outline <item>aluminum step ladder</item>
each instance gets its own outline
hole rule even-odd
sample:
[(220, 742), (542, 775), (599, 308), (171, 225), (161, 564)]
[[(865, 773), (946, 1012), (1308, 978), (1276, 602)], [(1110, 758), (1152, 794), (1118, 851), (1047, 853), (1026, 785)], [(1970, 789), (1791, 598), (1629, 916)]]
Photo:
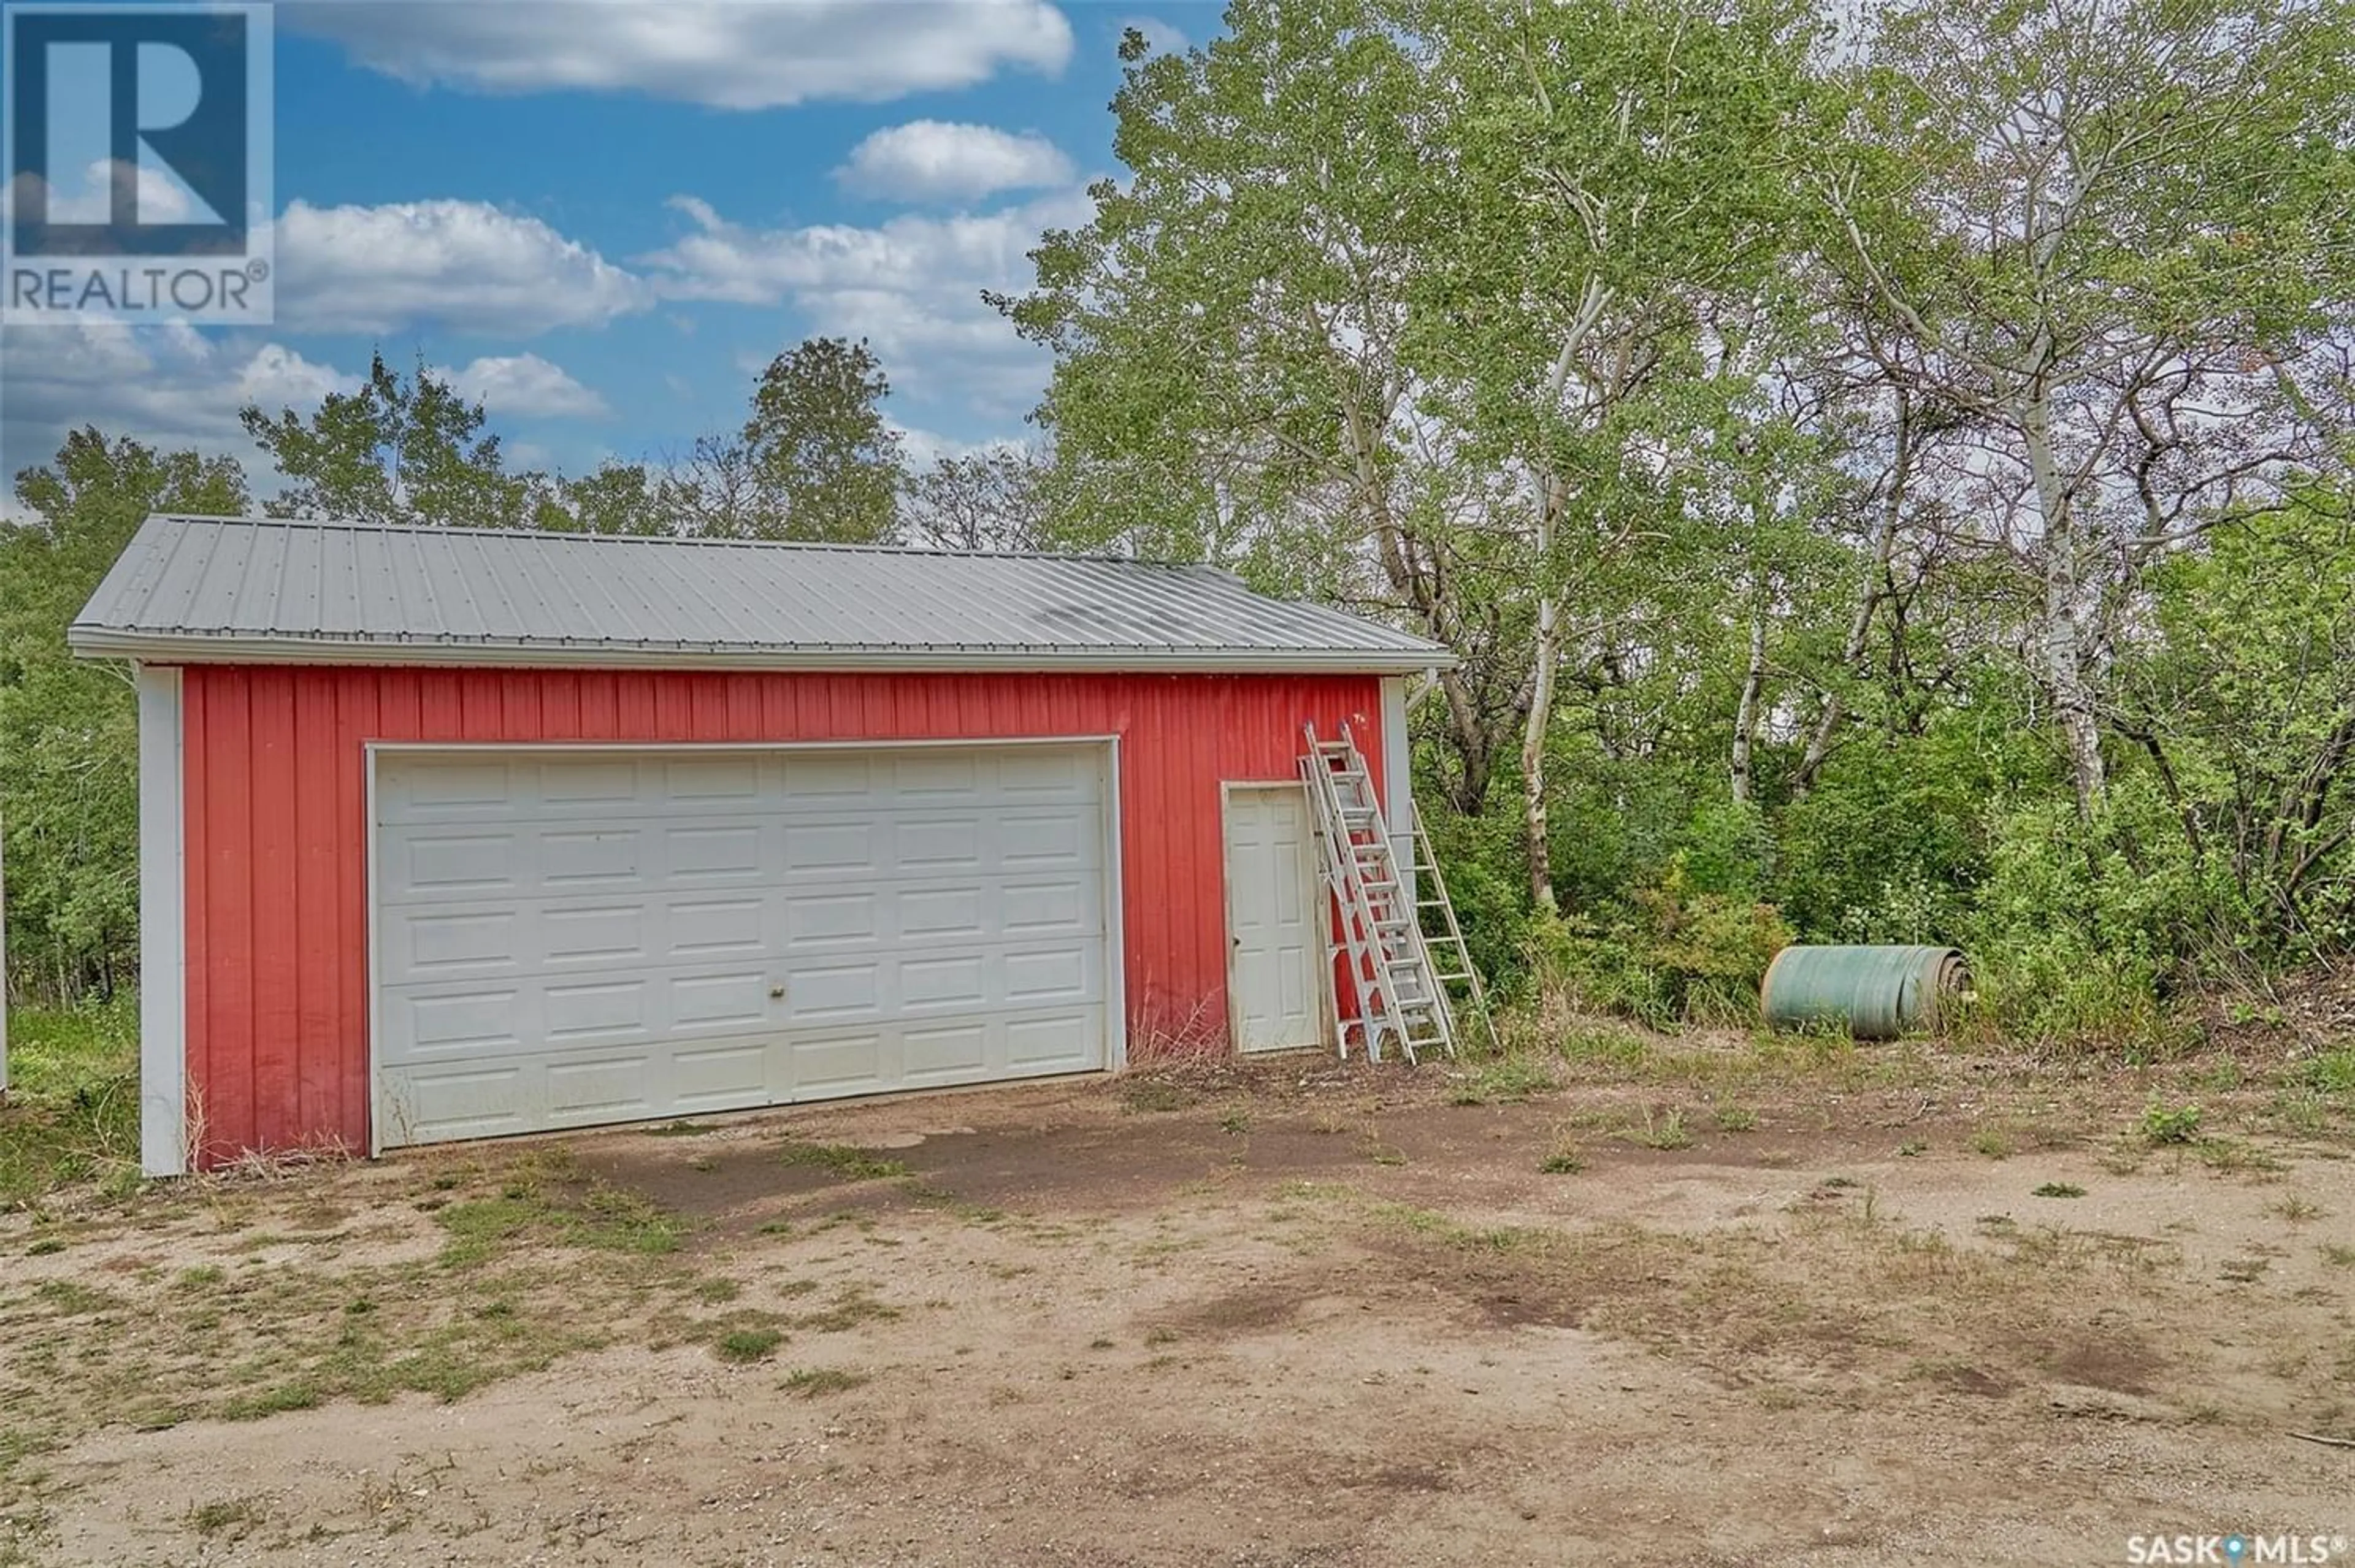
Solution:
[(1341, 1017), (1336, 991), (1337, 1040), (1342, 1058), (1348, 1055), (1351, 1029), (1357, 1030), (1369, 1061), (1381, 1061), (1386, 1038), (1412, 1063), (1423, 1050), (1436, 1047), (1451, 1057), (1455, 1053), (1455, 1022), (1447, 993), (1433, 968), (1414, 893), (1401, 877), (1365, 762), (1346, 722), (1337, 740), (1320, 741), (1313, 724), (1303, 727), (1305, 749), (1299, 762), (1333, 914), (1327, 936), (1327, 964), (1346, 958), (1357, 1017)]

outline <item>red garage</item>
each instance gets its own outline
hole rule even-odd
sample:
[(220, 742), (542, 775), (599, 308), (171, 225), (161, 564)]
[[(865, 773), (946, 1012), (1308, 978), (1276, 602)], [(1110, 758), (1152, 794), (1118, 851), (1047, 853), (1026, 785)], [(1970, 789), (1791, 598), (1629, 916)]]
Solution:
[[(1435, 645), (1329, 609), (1263, 598), (1220, 571), (1123, 561), (161, 516), (144, 526), (71, 632), (77, 652), (135, 661), (141, 717), (144, 1164), (158, 1175), (255, 1150), (324, 1144), (355, 1150), (904, 1090), (1103, 1071), (1162, 1053), (1287, 1048), (1328, 1039), (1331, 982), (1297, 763), (1304, 726), (1353, 730), (1377, 778), (1401, 776), (1406, 678), (1449, 661)], [(1391, 835), (1408, 832), (1403, 795), (1384, 792)]]

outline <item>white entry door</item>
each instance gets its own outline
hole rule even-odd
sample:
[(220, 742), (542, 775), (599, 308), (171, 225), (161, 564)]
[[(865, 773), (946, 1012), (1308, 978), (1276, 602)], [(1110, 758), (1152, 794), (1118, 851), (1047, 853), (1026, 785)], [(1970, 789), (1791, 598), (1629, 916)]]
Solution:
[(376, 775), (376, 1139), (380, 1146), (492, 1136), (917, 1088), (1099, 1070), (1112, 1064), (1107, 755), (1100, 745), (853, 750), (381, 753)]
[(1241, 1052), (1283, 1050), (1324, 1044), (1325, 948), (1305, 792), (1300, 784), (1229, 784), (1225, 817), (1230, 947), (1230, 1012), (1236, 1047)]

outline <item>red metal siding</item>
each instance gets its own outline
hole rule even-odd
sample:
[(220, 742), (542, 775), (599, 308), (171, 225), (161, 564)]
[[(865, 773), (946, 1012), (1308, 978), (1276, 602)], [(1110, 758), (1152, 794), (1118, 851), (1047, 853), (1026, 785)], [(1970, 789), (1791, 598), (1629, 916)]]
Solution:
[(1227, 1037), (1221, 781), (1293, 778), (1302, 724), (1353, 725), (1372, 766), (1380, 770), (1380, 681), (1374, 677), (1306, 677), (727, 674), (192, 667), (184, 671), (189, 1083), (207, 1158), (334, 1139), (362, 1149), (368, 1143), (366, 742), (392, 741), (756, 742), (1119, 735), (1127, 1009), (1131, 1060), (1224, 1049)]

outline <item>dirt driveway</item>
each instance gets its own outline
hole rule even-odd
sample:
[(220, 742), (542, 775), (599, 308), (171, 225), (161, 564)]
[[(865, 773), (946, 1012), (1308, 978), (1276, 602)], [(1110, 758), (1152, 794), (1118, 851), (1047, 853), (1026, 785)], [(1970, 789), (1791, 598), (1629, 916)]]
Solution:
[(2355, 1563), (2355, 1450), (2295, 1437), (2355, 1435), (2355, 1168), (2340, 1139), (2151, 1126), (2124, 1095), (1989, 1084), (1968, 1068), (1725, 1092), (1641, 1084), (1555, 1090), (1524, 1077), (1352, 1071), (1300, 1062), (848, 1107), (196, 1182), (82, 1213), (0, 1220), (0, 1563), (2115, 1563), (2135, 1536), (2285, 1532)]

